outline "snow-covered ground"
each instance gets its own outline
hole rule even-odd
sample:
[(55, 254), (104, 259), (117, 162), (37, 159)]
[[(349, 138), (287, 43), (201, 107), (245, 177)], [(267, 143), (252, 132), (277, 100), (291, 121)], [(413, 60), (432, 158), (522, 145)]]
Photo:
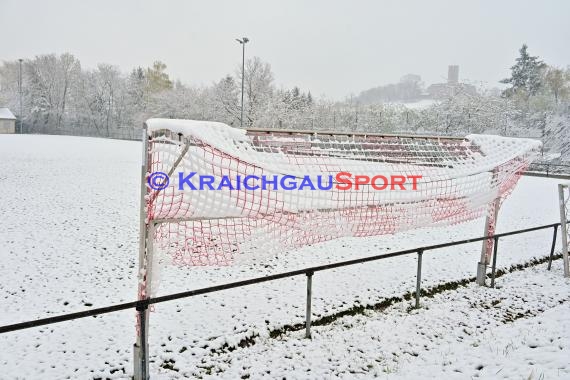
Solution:
[[(232, 378), (249, 375), (253, 378), (286, 374), (286, 378), (322, 378), (336, 373), (342, 377), (383, 375), (407, 377), (500, 376), (536, 376), (568, 377), (568, 367), (563, 368), (555, 347), (568, 354), (568, 302), (568, 282), (561, 278), (558, 261), (552, 274), (539, 267), (499, 278), (500, 289), (484, 289), (472, 286), (424, 300), (425, 308), (407, 313), (408, 304), (396, 304), (383, 313), (371, 313), (366, 317), (346, 317), (329, 326), (317, 327), (312, 341), (299, 339), (301, 332), (287, 333), (277, 340), (268, 336), (270, 331), (305, 321), (305, 278), (298, 277), (157, 305), (150, 319), (151, 374), (171, 378), (196, 375)], [(0, 145), (0, 325), (7, 324), (136, 299), (140, 143), (60, 136), (2, 135)], [(128, 378), (132, 373), (132, 344), (134, 340), (134, 311), (127, 311), (0, 335), (0, 378)], [(159, 295), (270, 274), (335, 261), (481, 235), (484, 221), (479, 220), (450, 228), (428, 229), (390, 236), (358, 239), (345, 238), (270, 257), (253, 258), (248, 265), (220, 268), (181, 268), (169, 266), (161, 267)], [(408, 256), (318, 273), (313, 278), (313, 320), (361, 305), (372, 305), (415, 289), (416, 257)], [(500, 232), (558, 221), (556, 180), (524, 177), (501, 211), (498, 228)], [(423, 285), (427, 287), (474, 276), (481, 245), (476, 243), (425, 253)], [(498, 267), (506, 267), (548, 254), (552, 232), (548, 230), (500, 239)], [(220, 348), (255, 336), (256, 345), (228, 353)], [(501, 315), (523, 313), (521, 319), (504, 324)], [(527, 339), (524, 333), (544, 329), (545, 341), (538, 333)], [(484, 347), (494, 348), (499, 353), (489, 354)]]
[(546, 272), (546, 264), (519, 272), (511, 273), (500, 278), (501, 285), (495, 289), (480, 287), (474, 284), (425, 299), (421, 310), (410, 309), (410, 302), (403, 302), (382, 311), (368, 311), (363, 315), (346, 317), (329, 325), (312, 329), (312, 340), (304, 339), (301, 331), (278, 339), (261, 339), (253, 346), (211, 356), (206, 367), (228, 379), (242, 378), (249, 375), (253, 378), (295, 378), (318, 379), (333, 377), (351, 378), (438, 379), (493, 378), (530, 379), (570, 379), (570, 329), (564, 327), (570, 323), (570, 294), (561, 269)]

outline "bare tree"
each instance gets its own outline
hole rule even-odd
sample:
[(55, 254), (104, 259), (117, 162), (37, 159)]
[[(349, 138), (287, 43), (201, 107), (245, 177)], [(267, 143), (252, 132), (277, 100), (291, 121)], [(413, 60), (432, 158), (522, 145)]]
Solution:
[[(261, 111), (267, 103), (273, 92), (272, 81), (273, 83), (273, 75), (270, 64), (264, 62), (258, 57), (254, 57), (246, 61), (245, 70), (245, 101), (244, 107), (247, 111), (245, 116), (247, 120), (245, 120), (247, 125), (251, 126), (255, 124), (256, 119), (260, 117)], [(241, 82), (241, 71), (238, 71), (237, 77)]]

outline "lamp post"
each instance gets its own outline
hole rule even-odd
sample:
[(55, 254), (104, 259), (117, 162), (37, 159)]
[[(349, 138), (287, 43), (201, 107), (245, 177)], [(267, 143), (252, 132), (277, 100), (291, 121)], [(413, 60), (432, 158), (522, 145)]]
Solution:
[(241, 89), (241, 112), (240, 127), (242, 127), (243, 128), (244, 108), (244, 81), (245, 51), (245, 44), (250, 40), (246, 37), (242, 37), (242, 39), (236, 39), (242, 46), (242, 68)]
[(19, 61), (19, 79), (18, 83), (19, 93), (19, 100), (20, 116), (19, 114), (20, 120), (20, 124), (19, 133), (22, 134), (23, 132), (23, 123), (22, 102), (22, 65), (23, 59), (20, 58), (18, 61)]

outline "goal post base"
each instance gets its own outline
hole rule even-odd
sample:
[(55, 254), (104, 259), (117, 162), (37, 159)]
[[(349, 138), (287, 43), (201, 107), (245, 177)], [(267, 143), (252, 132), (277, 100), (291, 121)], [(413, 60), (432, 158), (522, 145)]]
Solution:
[[(149, 380), (150, 378), (149, 368), (148, 361), (145, 361), (143, 357), (144, 353), (142, 352), (141, 347), (137, 342), (133, 346), (133, 359), (134, 367), (133, 380)], [(148, 343), (147, 348), (146, 352), (148, 352)]]
[(139, 365), (136, 365), (136, 363), (140, 363), (140, 346), (136, 343), (134, 344), (133, 345), (133, 358), (134, 368), (133, 379), (136, 380), (141, 379), (141, 373), (140, 369), (141, 369)]
[(479, 262), (477, 266), (477, 272), (476, 283), (481, 286), (486, 286), (485, 281), (487, 272), (487, 268), (488, 264), (480, 262)]

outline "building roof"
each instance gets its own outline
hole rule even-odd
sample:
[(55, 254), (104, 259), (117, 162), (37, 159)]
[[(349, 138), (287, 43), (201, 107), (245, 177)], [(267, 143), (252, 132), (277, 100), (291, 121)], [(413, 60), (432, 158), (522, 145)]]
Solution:
[(5, 120), (16, 120), (16, 118), (12, 112), (7, 108), (0, 108), (0, 119)]

